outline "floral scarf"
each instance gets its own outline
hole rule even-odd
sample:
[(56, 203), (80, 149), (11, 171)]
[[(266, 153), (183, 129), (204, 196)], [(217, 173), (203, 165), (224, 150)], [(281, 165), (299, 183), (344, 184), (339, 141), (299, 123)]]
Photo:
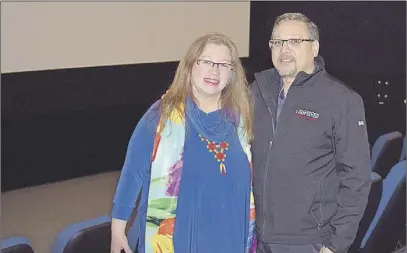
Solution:
[[(152, 157), (150, 186), (148, 198), (147, 217), (145, 240), (145, 253), (174, 253), (173, 243), (172, 238), (174, 230), (177, 202), (182, 171), (183, 159), (183, 149), (185, 137), (185, 117), (184, 110), (188, 108), (190, 100), (187, 100), (187, 106), (183, 105), (181, 111), (175, 110), (171, 113), (161, 134), (159, 127), (157, 127), (154, 142)], [(251, 187), (250, 198), (250, 205), (249, 234), (247, 242), (246, 253), (255, 253), (257, 243), (254, 229), (255, 225), (255, 212), (253, 192)], [(247, 143), (244, 131), (239, 131), (239, 139), (244, 150), (251, 165), (251, 158), (250, 145)], [(241, 121), (239, 129), (243, 129), (241, 126)]]

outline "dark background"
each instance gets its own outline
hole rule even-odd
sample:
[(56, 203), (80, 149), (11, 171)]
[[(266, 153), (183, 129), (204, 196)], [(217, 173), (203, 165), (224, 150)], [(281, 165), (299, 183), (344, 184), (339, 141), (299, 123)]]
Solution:
[[(9, 190), (79, 177), (107, 171), (120, 170), (123, 163), (128, 141), (135, 126), (143, 113), (167, 88), (170, 83), (178, 62), (157, 63), (36, 71), (1, 74), (2, 88), (1, 96), (2, 110), (2, 191)], [(242, 59), (250, 81), (253, 77), (253, 73), (272, 67), (268, 42), (275, 17), (285, 12), (302, 12), (317, 23), (320, 30), (320, 55), (324, 58), (329, 72), (353, 88), (362, 95), (365, 103), (369, 136), (371, 144), (383, 133), (397, 130), (405, 134), (406, 108), (404, 101), (406, 94), (406, 2), (251, 2), (250, 27), (250, 57)]]

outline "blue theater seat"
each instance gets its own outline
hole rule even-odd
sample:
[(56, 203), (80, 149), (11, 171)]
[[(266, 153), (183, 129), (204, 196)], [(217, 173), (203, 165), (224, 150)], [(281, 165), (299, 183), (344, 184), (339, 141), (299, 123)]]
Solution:
[(390, 169), (399, 161), (402, 148), (403, 144), (403, 137), (401, 133), (397, 131), (393, 131), (395, 132), (388, 133), (381, 136), (377, 139), (372, 148), (371, 157), (371, 163), (372, 171), (377, 173), (384, 179), (385, 179)]
[(25, 237), (9, 237), (11, 238), (2, 239), (1, 242), (1, 253), (34, 253), (34, 251), (29, 240)]
[(406, 141), (406, 135), (403, 140), (403, 145), (399, 160), (399, 161), (406, 160), (406, 148), (407, 142), (406, 144), (407, 139)]
[(390, 171), (387, 177), (383, 182), (383, 191), (377, 212), (366, 233), (362, 241), (361, 245), (363, 253), (387, 253), (394, 250), (400, 237), (405, 229), (406, 219), (406, 161), (405, 160), (396, 164)]
[(383, 184), (383, 180), (377, 173), (373, 172), (371, 174), (371, 189), (369, 193), (368, 201), (365, 212), (359, 224), (359, 227), (354, 241), (349, 251), (350, 252), (359, 252), (361, 242), (377, 212), (380, 201), (382, 196)]
[(54, 243), (52, 250), (52, 253), (110, 253), (111, 231), (111, 216), (102, 216), (97, 218), (92, 219), (73, 224), (64, 229), (58, 236)]
[(405, 245), (401, 247), (392, 252), (393, 253), (407, 253), (407, 249)]

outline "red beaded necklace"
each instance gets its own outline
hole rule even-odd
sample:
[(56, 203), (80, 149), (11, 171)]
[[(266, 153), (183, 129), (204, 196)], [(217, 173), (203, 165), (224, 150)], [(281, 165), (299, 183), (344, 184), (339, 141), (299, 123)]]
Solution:
[(214, 157), (220, 164), (220, 172), (222, 176), (226, 175), (226, 168), (223, 162), (225, 161), (226, 156), (225, 151), (229, 149), (228, 148), (229, 144), (225, 141), (224, 141), (217, 143), (213, 141), (211, 141), (201, 135), (199, 135), (202, 141), (207, 142), (207, 146), (206, 146), (209, 152), (215, 152)]

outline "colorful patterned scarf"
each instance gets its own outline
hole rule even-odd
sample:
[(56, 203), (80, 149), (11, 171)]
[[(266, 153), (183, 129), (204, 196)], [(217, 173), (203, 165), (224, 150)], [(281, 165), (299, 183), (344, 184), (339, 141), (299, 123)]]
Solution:
[[(183, 149), (185, 137), (185, 118), (184, 111), (185, 105), (182, 105), (182, 111), (175, 110), (171, 113), (161, 134), (158, 126), (156, 132), (152, 157), (151, 176), (148, 200), (147, 217), (145, 244), (145, 253), (174, 253), (173, 243), (172, 238), (174, 230), (178, 194), (181, 178), (183, 162)], [(249, 231), (247, 243), (246, 253), (255, 253), (257, 243), (254, 229), (255, 225), (255, 211), (253, 193), (251, 187), (250, 198), (250, 218)], [(251, 157), (250, 146), (246, 140), (245, 133), (243, 130), (239, 132), (239, 139), (244, 150), (251, 165)], [(242, 121), (238, 129), (243, 129), (241, 127)]]

